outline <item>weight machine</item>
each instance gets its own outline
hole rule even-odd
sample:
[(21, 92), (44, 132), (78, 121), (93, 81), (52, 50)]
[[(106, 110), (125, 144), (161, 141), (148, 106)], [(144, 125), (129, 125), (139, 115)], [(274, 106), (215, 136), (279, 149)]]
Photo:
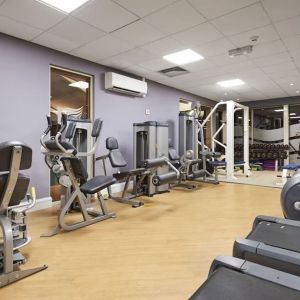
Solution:
[[(235, 165), (234, 156), (234, 116), (235, 112), (239, 110), (243, 110), (243, 119), (244, 123), (243, 125), (244, 129), (243, 130), (244, 144), (243, 161), (239, 163), (239, 166), (243, 166), (244, 175), (248, 176), (250, 175), (249, 160), (249, 107), (242, 105), (231, 100), (229, 101), (222, 101), (215, 105), (211, 111), (201, 125), (202, 129), (208, 121), (211, 120), (212, 115), (219, 109), (217, 108), (225, 107), (224, 114), (226, 118), (219, 128), (214, 132), (212, 139), (212, 152), (214, 152), (216, 144), (220, 145), (221, 147), (225, 149), (225, 163), (222, 165), (226, 167), (226, 175), (227, 179), (237, 179), (234, 175), (234, 169)], [(220, 142), (217, 138), (222, 131), (225, 131), (226, 142)], [(201, 127), (198, 129), (201, 130)]]

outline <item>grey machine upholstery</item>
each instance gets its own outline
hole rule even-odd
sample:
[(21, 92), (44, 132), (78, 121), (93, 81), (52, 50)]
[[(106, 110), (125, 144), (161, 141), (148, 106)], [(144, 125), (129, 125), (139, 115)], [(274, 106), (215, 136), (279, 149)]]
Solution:
[[(30, 238), (27, 234), (26, 211), (34, 205), (35, 201), (31, 196), (27, 194), (30, 178), (26, 175), (20, 173), (19, 171), (29, 169), (32, 162), (32, 149), (23, 143), (18, 141), (9, 141), (0, 144), (0, 226), (3, 238), (3, 243), (0, 243), (0, 287), (4, 286), (48, 268), (44, 266), (26, 270), (18, 270), (17, 265), (25, 263), (25, 259), (19, 249), (30, 242)], [(28, 201), (21, 201), (27, 196)], [(14, 210), (18, 208), (18, 213)]]

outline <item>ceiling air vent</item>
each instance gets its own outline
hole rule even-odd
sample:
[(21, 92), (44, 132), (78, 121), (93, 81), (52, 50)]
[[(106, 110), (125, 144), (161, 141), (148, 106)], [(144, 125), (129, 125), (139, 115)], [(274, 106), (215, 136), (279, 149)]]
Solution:
[(180, 67), (176, 66), (177, 67), (167, 68), (169, 69), (160, 70), (159, 73), (163, 74), (169, 77), (174, 77), (182, 75), (189, 73), (190, 72)]

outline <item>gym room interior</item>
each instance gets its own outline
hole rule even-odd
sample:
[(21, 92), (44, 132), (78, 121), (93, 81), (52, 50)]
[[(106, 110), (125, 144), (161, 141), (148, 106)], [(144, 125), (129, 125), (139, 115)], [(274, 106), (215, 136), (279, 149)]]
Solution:
[(22, 299), (184, 300), (265, 300), (300, 300), (300, 0), (4, 0), (0, 0), (0, 76), (1, 98), (0, 123), (0, 298), (4, 300)]

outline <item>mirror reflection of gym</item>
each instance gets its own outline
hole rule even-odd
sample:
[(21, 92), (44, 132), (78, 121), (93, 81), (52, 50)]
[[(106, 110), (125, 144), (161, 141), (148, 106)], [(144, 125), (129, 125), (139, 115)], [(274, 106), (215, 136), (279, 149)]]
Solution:
[[(87, 151), (88, 145), (87, 136), (87, 130), (84, 128), (90, 124), (91, 114), (91, 88), (92, 78), (91, 76), (77, 73), (54, 67), (51, 67), (50, 72), (51, 77), (50, 96), (50, 112), (51, 120), (53, 125), (50, 133), (52, 137), (55, 136), (60, 127), (61, 119), (61, 114), (63, 113), (67, 114), (69, 119), (76, 119), (76, 121), (80, 121), (81, 126), (76, 126), (76, 133), (72, 142), (78, 148), (83, 152)], [(50, 194), (53, 200), (53, 201), (60, 200), (61, 195), (59, 179), (52, 170), (50, 172)], [(87, 168), (87, 160), (85, 157), (85, 165)]]

